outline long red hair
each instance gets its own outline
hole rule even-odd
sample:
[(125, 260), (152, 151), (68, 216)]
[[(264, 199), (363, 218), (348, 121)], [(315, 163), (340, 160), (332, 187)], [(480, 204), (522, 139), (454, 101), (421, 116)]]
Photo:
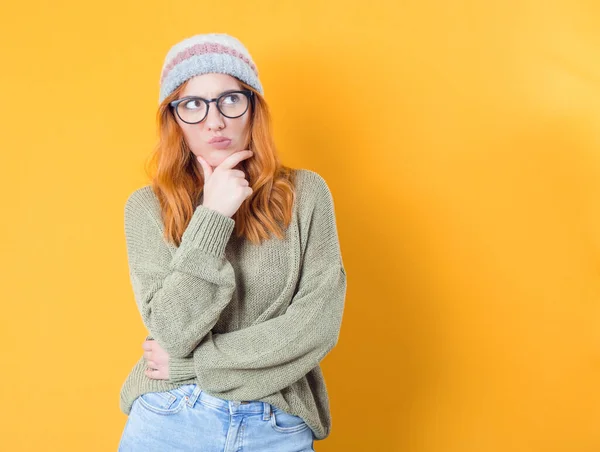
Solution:
[[(252, 87), (238, 80), (242, 87), (253, 91), (254, 102), (247, 113), (251, 115), (245, 138), (246, 148), (255, 152), (251, 158), (242, 160), (237, 167), (245, 173), (253, 192), (241, 205), (232, 218), (236, 221), (234, 232), (238, 237), (244, 237), (254, 243), (258, 244), (273, 235), (280, 239), (284, 238), (284, 232), (291, 220), (295, 197), (293, 169), (282, 165), (279, 160), (271, 132), (271, 119), (268, 107), (263, 97)], [(187, 82), (181, 85), (160, 104), (157, 113), (158, 142), (146, 166), (146, 171), (151, 180), (151, 186), (159, 201), (164, 228), (165, 239), (179, 246), (182, 235), (190, 221), (203, 190), (204, 182), (203, 174), (195, 156), (188, 147), (181, 130), (169, 106), (169, 102), (176, 99), (187, 83)]]

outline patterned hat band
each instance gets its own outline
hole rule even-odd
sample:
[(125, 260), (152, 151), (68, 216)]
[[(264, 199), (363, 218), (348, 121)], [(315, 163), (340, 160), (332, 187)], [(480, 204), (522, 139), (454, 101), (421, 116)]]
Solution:
[(169, 51), (165, 59), (161, 73), (160, 84), (159, 104), (179, 86), (194, 76), (209, 73), (221, 73), (231, 75), (251, 86), (263, 95), (263, 88), (258, 77), (258, 70), (245, 46), (236, 38), (223, 33), (198, 34), (175, 44)]

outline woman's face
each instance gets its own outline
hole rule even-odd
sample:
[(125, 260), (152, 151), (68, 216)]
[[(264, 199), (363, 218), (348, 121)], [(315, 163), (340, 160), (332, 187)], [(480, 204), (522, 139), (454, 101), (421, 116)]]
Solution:
[[(221, 114), (216, 107), (216, 102), (211, 102), (207, 116), (201, 122), (194, 124), (185, 123), (175, 114), (176, 119), (182, 131), (187, 144), (194, 155), (203, 157), (213, 169), (229, 156), (238, 151), (243, 150), (245, 133), (247, 129), (251, 112), (249, 107), (245, 114), (236, 118), (229, 118)], [(196, 76), (190, 79), (178, 98), (189, 96), (198, 96), (208, 100), (216, 98), (226, 91), (243, 89), (237, 79), (227, 74), (210, 73)], [(216, 137), (223, 137), (231, 140), (219, 143), (209, 143)], [(191, 103), (190, 107), (195, 107), (202, 104)], [(231, 104), (234, 98), (224, 99)], [(199, 168), (201, 169), (200, 163), (196, 160)]]

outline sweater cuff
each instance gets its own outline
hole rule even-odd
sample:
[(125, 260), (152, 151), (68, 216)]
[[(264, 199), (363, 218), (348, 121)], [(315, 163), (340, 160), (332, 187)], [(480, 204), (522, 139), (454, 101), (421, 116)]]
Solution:
[(169, 380), (173, 382), (178, 382), (195, 378), (194, 359), (192, 358), (179, 358), (169, 357)]
[(235, 220), (215, 210), (206, 207), (202, 205), (198, 205), (187, 227), (182, 236), (181, 243), (190, 242), (191, 247), (200, 249), (210, 255), (219, 257), (224, 255), (224, 251), (235, 225)]

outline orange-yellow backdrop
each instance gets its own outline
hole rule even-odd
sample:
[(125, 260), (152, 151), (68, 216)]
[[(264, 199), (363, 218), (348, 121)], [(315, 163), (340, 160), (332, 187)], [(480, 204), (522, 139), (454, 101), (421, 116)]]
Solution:
[(195, 33), (227, 31), (243, 40), (256, 61), (273, 114), (277, 142), (285, 164), (317, 170), (326, 179), (334, 195), (343, 256), (349, 280), (345, 317), (338, 346), (322, 363), (330, 393), (333, 424), (331, 437), (315, 444), (317, 451), (488, 452), (592, 452), (600, 448), (600, 4), (589, 1), (508, 0), (504, 1), (431, 0), (355, 2), (340, 1), (111, 1), (88, 3), (72, 1), (3, 3), (0, 13), (2, 182), (2, 280), (0, 414), (1, 449), (13, 451), (114, 451), (127, 418), (118, 409), (119, 387), (140, 353), (145, 333), (134, 303), (127, 272), (122, 216), (126, 195), (147, 182), (142, 167), (155, 141), (154, 118), (161, 64), (170, 44)]

